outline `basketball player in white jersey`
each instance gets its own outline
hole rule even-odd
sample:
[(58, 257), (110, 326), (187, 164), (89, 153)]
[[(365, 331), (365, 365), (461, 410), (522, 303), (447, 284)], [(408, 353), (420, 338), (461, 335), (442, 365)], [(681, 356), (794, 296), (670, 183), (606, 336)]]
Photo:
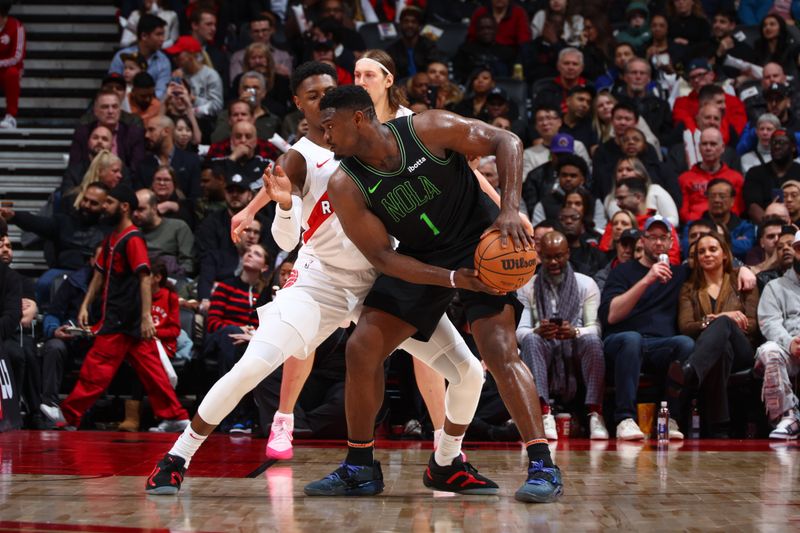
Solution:
[[(272, 302), (258, 309), (259, 326), (240, 361), (209, 390), (193, 420), (146, 480), (145, 491), (151, 494), (174, 494), (178, 492), (186, 469), (199, 446), (242, 397), (291, 356), (304, 358), (344, 322), (355, 321), (377, 274), (368, 261), (346, 237), (327, 200), (327, 181), (338, 165), (330, 151), (323, 147), (318, 104), (324, 93), (336, 86), (336, 72), (329, 65), (311, 62), (300, 66), (293, 72), (292, 83), (295, 103), (309, 121), (309, 136), (298, 141), (285, 159), (286, 173), (292, 180), (291, 206), (279, 201), (272, 230), (278, 245), (291, 248), (299, 239), (299, 224), (304, 226), (303, 244), (295, 264), (298, 274), (292, 285), (280, 290)], [(451, 323), (444, 316), (428, 344), (410, 340), (401, 347), (443, 374), (450, 384), (445, 397), (446, 423), (434, 458), (441, 471), (468, 480), (457, 486), (446, 484), (431, 488), (471, 494), (496, 494), (499, 487), (461, 459), (461, 440), (477, 406), (483, 381), (483, 370)], [(285, 188), (267, 173), (264, 187), (244, 210), (232, 219), (232, 237), (237, 241), (239, 232), (248, 225), (255, 213), (273, 199), (269, 194)], [(344, 482), (341, 495), (377, 494), (383, 490), (383, 481), (372, 477), (362, 484), (357, 474), (346, 468), (337, 474)], [(376, 461), (372, 470), (380, 472), (380, 464)]]

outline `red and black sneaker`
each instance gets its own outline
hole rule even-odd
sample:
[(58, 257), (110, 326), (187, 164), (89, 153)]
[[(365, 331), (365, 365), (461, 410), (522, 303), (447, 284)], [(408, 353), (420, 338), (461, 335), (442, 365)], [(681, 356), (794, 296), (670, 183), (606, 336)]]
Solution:
[(498, 493), (498, 485), (489, 479), (483, 476), (468, 462), (464, 462), (461, 455), (455, 458), (449, 466), (440, 466), (436, 463), (432, 454), (427, 468), (423, 476), (423, 482), (425, 486), (434, 490), (463, 494), (482, 495), (494, 495)]
[(185, 461), (183, 458), (169, 454), (165, 454), (164, 458), (157, 464), (146, 480), (145, 490), (147, 494), (162, 495), (172, 495), (178, 492), (182, 483), (186, 469), (184, 465)]

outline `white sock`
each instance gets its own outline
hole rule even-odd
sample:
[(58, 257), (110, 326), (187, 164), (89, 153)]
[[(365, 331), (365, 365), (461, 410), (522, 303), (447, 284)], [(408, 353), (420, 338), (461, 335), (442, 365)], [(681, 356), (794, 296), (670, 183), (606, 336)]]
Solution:
[(433, 447), (434, 451), (437, 449), (443, 433), (443, 429), (435, 429), (433, 435)]
[(273, 425), (279, 421), (283, 421), (287, 425), (290, 432), (293, 431), (294, 418), (293, 413), (285, 414), (287, 413), (281, 413), (280, 411), (276, 411), (273, 418)]
[(452, 436), (443, 431), (439, 442), (438, 447), (435, 452), (434, 457), (435, 462), (440, 466), (449, 466), (452, 462), (461, 452), (461, 446), (464, 436), (463, 434), (459, 436)]
[(185, 461), (185, 467), (188, 468), (192, 458), (202, 444), (206, 440), (207, 436), (201, 435), (193, 431), (190, 423), (176, 441), (169, 453), (169, 454), (183, 458)]

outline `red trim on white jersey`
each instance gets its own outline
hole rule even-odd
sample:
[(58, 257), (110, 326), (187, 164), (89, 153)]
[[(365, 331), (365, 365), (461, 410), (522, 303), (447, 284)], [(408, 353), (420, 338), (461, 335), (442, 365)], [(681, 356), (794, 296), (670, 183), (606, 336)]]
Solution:
[(308, 229), (303, 232), (303, 242), (307, 243), (319, 228), (329, 217), (333, 215), (333, 209), (328, 197), (328, 193), (327, 190), (317, 202), (313, 208), (308, 218)]

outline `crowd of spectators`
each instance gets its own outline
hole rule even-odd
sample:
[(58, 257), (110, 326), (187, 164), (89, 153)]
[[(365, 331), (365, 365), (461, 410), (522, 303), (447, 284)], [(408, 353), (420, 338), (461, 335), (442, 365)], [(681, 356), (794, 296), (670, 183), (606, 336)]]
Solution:
[[(794, 438), (800, 434), (800, 414), (793, 380), (800, 368), (800, 281), (800, 130), (798, 70), (800, 62), (799, 2), (674, 0), (493, 0), (482, 2), (339, 0), (294, 1), (128, 0), (121, 2), (121, 41), (90, 108), (76, 126), (63, 183), (42, 215), (0, 208), (2, 219), (47, 241), (50, 268), (23, 297), (23, 324), (32, 305), (45, 317), (42, 344), (15, 351), (15, 373), (29, 414), (56, 406), (62, 377), (91, 343), (64, 326), (75, 320), (100, 243), (111, 227), (102, 224), (106, 196), (121, 184), (135, 189), (138, 207), (130, 214), (146, 243), (150, 261), (162, 268), (179, 296), (176, 321), (183, 330), (169, 356), (213, 359), (223, 373), (237, 360), (257, 321), (256, 308), (271, 298), (287, 255), (270, 236), (274, 206), (267, 206), (235, 246), (229, 235), (230, 220), (259, 191), (263, 171), (309, 128), (291, 100), (291, 69), (307, 60), (333, 64), (340, 84), (354, 83), (354, 63), (370, 47), (382, 47), (391, 56), (406, 103), (416, 113), (443, 108), (514, 131), (524, 143), (521, 211), (532, 220), (542, 262), (539, 273), (518, 295), (526, 307), (518, 331), (520, 354), (536, 378), (548, 438), (557, 439), (554, 412), (572, 410), (592, 438), (609, 438), (606, 421), (613, 421), (617, 438), (639, 439), (644, 436), (636, 421), (643, 375), (656, 383), (652, 401), (669, 400), (672, 416), (670, 436), (683, 439), (691, 400), (697, 399), (704, 436), (730, 436), (758, 423), (758, 417), (730, 412), (729, 377), (743, 372), (756, 388), (760, 382), (772, 438)], [(263, 392), (240, 407), (222, 428), (246, 432), (278, 400)], [(501, 406), (479, 419), (488, 436), (515, 435)], [(0, 73), (12, 118), (14, 66), (4, 57), (5, 42), (0, 39)], [(459, 24), (465, 40), (449, 54), (438, 46)], [(497, 189), (502, 185), (490, 156), (476, 165)], [(309, 383), (341, 383), (339, 350), (335, 378)], [(489, 380), (484, 407), (495, 403)]]

